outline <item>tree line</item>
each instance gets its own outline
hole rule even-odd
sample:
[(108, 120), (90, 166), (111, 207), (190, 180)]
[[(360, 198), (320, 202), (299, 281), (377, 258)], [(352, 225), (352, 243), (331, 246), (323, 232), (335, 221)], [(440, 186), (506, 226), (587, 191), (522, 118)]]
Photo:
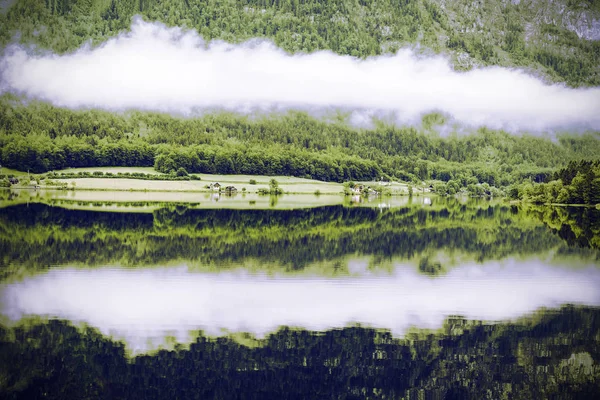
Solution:
[(571, 161), (567, 166), (556, 171), (546, 182), (541, 183), (537, 183), (528, 182), (513, 186), (509, 191), (509, 195), (513, 198), (524, 200), (535, 203), (586, 204), (592, 205), (600, 204), (600, 160), (582, 160), (578, 161)]
[(504, 131), (481, 128), (469, 134), (441, 137), (432, 130), (432, 121), (443, 119), (439, 114), (424, 115), (421, 127), (395, 126), (377, 122), (370, 128), (353, 127), (341, 114), (338, 122), (325, 122), (300, 111), (254, 118), (226, 112), (186, 118), (146, 112), (113, 113), (95, 110), (66, 110), (38, 102), (21, 105), (14, 96), (5, 95), (0, 98), (0, 162), (3, 166), (38, 173), (72, 167), (117, 166), (154, 166), (159, 172), (170, 173), (182, 168), (189, 173), (204, 173), (282, 175), (314, 178), (327, 181), (368, 180), (384, 177), (420, 182), (424, 180), (454, 181), (460, 188), (485, 183), (499, 188), (528, 180), (541, 183), (551, 177), (555, 170), (575, 160), (595, 158), (600, 152), (599, 135), (592, 133), (579, 135), (557, 134), (556, 138), (528, 135), (512, 135)]

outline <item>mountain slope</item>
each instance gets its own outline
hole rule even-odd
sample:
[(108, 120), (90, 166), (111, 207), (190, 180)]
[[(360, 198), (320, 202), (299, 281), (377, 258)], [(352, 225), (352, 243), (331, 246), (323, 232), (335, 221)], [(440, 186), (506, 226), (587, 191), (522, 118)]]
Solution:
[(194, 28), (207, 40), (220, 39), (230, 42), (238, 42), (257, 37), (270, 38), (278, 46), (291, 53), (328, 49), (336, 53), (361, 57), (395, 52), (400, 47), (413, 46), (426, 53), (444, 53), (449, 55), (455, 68), (461, 70), (490, 65), (525, 68), (550, 81), (566, 83), (572, 87), (600, 85), (600, 2), (596, 0), (586, 1), (565, 0), (550, 2), (543, 0), (490, 2), (459, 0), (436, 2), (425, 0), (362, 1), (344, 0), (324, 1), (270, 0), (247, 1), (183, 0), (166, 1), (150, 0), (48, 0), (44, 3), (34, 0), (19, 0), (0, 16), (0, 44), (5, 45), (14, 40), (37, 45), (60, 53), (73, 51), (89, 40), (96, 45), (130, 27), (132, 15), (139, 14), (148, 21), (159, 21), (171, 26)]

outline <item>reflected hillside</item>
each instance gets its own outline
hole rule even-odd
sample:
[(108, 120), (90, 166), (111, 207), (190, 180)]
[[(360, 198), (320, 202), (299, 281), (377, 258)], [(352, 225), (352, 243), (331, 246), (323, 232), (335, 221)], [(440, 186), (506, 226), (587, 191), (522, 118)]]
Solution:
[(552, 232), (558, 236), (572, 247), (591, 248), (600, 249), (600, 209), (588, 207), (554, 207), (528, 206), (528, 212), (536, 217), (552, 230)]
[(77, 210), (37, 203), (16, 204), (0, 209), (0, 397), (13, 399), (60, 398), (163, 399), (167, 398), (270, 399), (338, 398), (353, 399), (409, 398), (480, 399), (590, 398), (599, 391), (600, 373), (600, 274), (596, 209), (530, 208), (490, 202), (436, 199), (430, 204), (404, 204), (378, 208), (368, 204), (327, 206), (299, 209), (200, 209), (183, 204), (144, 208), (138, 212)]
[(15, 399), (64, 398), (163, 399), (168, 398), (229, 399), (233, 398), (266, 399), (341, 398), (347, 399), (406, 398), (474, 399), (492, 398), (535, 399), (541, 398), (592, 399), (600, 390), (600, 375), (598, 341), (600, 335), (599, 310), (579, 307), (565, 307), (555, 312), (544, 311), (512, 323), (490, 325), (458, 318), (449, 318), (437, 332), (415, 331), (405, 339), (394, 338), (388, 331), (357, 327), (321, 332), (283, 328), (259, 341), (247, 335), (243, 344), (231, 337), (212, 338), (200, 332), (189, 347), (128, 358), (122, 343), (111, 341), (93, 328), (79, 329), (64, 321), (36, 322), (9, 329), (0, 329), (2, 379), (0, 389), (6, 397)]
[(38, 269), (67, 264), (98, 265), (152, 265), (183, 261), (190, 265), (224, 266), (254, 260), (261, 264), (274, 263), (287, 270), (303, 269), (312, 263), (359, 255), (372, 256), (381, 262), (395, 258), (420, 258), (425, 273), (443, 269), (445, 261), (436, 259), (437, 253), (457, 254), (479, 262), (490, 260), (539, 254), (572, 255), (594, 261), (599, 257), (597, 250), (573, 247), (571, 242), (554, 234), (538, 218), (513, 206), (475, 202), (465, 205), (449, 199), (428, 208), (418, 205), (387, 209), (335, 206), (295, 210), (195, 210), (180, 206), (160, 209), (150, 213), (103, 212), (71, 210), (39, 204), (21, 205), (4, 208), (0, 212), (0, 249), (2, 267), (6, 276), (15, 268)]

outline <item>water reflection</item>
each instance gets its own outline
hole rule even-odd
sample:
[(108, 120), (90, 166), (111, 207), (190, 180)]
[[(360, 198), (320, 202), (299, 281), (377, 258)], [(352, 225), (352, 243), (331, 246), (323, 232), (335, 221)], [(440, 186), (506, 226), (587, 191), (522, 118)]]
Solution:
[(199, 331), (188, 348), (176, 347), (171, 351), (127, 357), (122, 344), (103, 337), (93, 328), (78, 329), (65, 321), (34, 322), (11, 330), (0, 330), (3, 358), (0, 391), (8, 398), (24, 399), (47, 398), (65, 399), (96, 398), (141, 399), (189, 398), (212, 399), (300, 399), (309, 398), (354, 399), (377, 398), (476, 399), (493, 398), (538, 399), (549, 398), (572, 399), (593, 399), (600, 390), (600, 371), (597, 346), (600, 335), (599, 310), (582, 307), (564, 307), (559, 310), (541, 312), (515, 323), (489, 325), (457, 318), (447, 319), (443, 329), (436, 333), (413, 331), (406, 340), (393, 338), (388, 331), (356, 327), (320, 332), (283, 328), (260, 341), (248, 336), (210, 338)]
[(28, 315), (45, 316), (86, 323), (113, 337), (125, 340), (133, 351), (145, 351), (164, 344), (167, 336), (175, 336), (177, 341), (185, 343), (192, 339), (188, 332), (199, 329), (214, 335), (230, 332), (248, 332), (260, 338), (284, 325), (319, 331), (357, 324), (390, 330), (394, 336), (401, 337), (412, 327), (432, 329), (439, 329), (447, 317), (456, 314), (472, 320), (502, 321), (514, 319), (533, 312), (543, 307), (557, 307), (564, 304), (600, 305), (600, 270), (592, 266), (576, 270), (564, 266), (552, 268), (539, 260), (509, 261), (466, 265), (453, 269), (443, 276), (433, 278), (419, 273), (413, 266), (399, 265), (389, 273), (373, 273), (366, 271), (359, 275), (335, 278), (278, 275), (250, 274), (241, 270), (225, 273), (195, 273), (183, 268), (128, 269), (58, 269), (6, 285), (2, 289), (3, 314), (15, 321)]
[[(183, 204), (175, 204), (149, 212), (108, 212), (73, 210), (39, 204), (21, 205), (0, 209), (0, 279), (25, 270), (35, 271), (59, 265), (84, 265), (91, 266), (114, 265), (165, 265), (184, 260), (187, 264), (219, 266), (246, 263), (250, 258), (263, 265), (276, 265), (285, 270), (301, 270), (316, 262), (333, 267), (340, 258), (362, 255), (388, 261), (394, 259), (423, 259), (423, 272), (432, 273), (454, 265), (435, 256), (440, 251), (472, 261), (485, 261), (528, 256), (582, 259), (600, 263), (600, 253), (597, 249), (600, 227), (597, 223), (584, 225), (581, 221), (600, 221), (592, 218), (599, 210), (587, 211), (585, 215), (570, 214), (574, 219), (561, 219), (561, 225), (548, 219), (551, 229), (527, 211), (508, 205), (484, 203), (463, 204), (451, 200), (443, 203), (439, 200), (432, 206), (417, 205), (395, 208), (352, 207), (334, 206), (294, 210), (273, 210), (191, 209)], [(259, 207), (258, 203), (244, 200), (244, 207)]]
[[(68, 398), (166, 399), (171, 398), (232, 399), (379, 398), (524, 398), (592, 398), (600, 392), (600, 250), (600, 209), (528, 208), (470, 200), (414, 199), (405, 204), (367, 198), (361, 203), (290, 210), (287, 195), (272, 204), (268, 196), (257, 199), (241, 196), (211, 202), (209, 197), (178, 204), (110, 203), (115, 212), (83, 211), (32, 203), (0, 208), (0, 398)], [(217, 209), (224, 205), (251, 209)]]

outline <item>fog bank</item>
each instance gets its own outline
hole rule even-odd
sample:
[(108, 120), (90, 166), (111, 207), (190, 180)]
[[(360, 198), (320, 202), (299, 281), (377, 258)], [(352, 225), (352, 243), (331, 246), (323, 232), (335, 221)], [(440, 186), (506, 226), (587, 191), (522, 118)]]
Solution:
[(446, 275), (434, 278), (419, 274), (414, 267), (399, 264), (391, 275), (366, 275), (338, 278), (277, 276), (272, 277), (234, 272), (215, 274), (190, 272), (185, 268), (137, 269), (55, 269), (50, 272), (0, 287), (1, 313), (16, 321), (28, 315), (44, 316), (86, 323), (115, 338), (124, 339), (132, 352), (146, 351), (166, 341), (166, 336), (175, 336), (179, 342), (189, 342), (189, 332), (200, 329), (210, 334), (220, 335), (224, 332), (248, 332), (260, 337), (275, 331), (281, 326), (291, 326), (318, 331), (345, 327), (356, 323), (391, 330), (394, 335), (401, 336), (411, 327), (437, 329), (449, 315), (461, 315), (470, 319), (494, 321), (511, 320), (531, 313), (542, 307), (558, 307), (566, 303), (600, 306), (600, 270), (594, 267), (576, 270), (566, 267), (550, 267), (539, 261), (507, 261), (478, 264), (469, 264), (453, 269)]
[(460, 73), (453, 71), (446, 59), (439, 57), (422, 58), (405, 49), (392, 56), (383, 56), (360, 60), (323, 51), (304, 55), (288, 55), (269, 42), (256, 40), (237, 45), (220, 42), (206, 43), (196, 32), (167, 27), (158, 23), (148, 23), (136, 17), (129, 32), (109, 40), (101, 46), (93, 49), (85, 47), (72, 54), (60, 55), (50, 54), (34, 55), (21, 46), (8, 47), (0, 60), (1, 90), (19, 93), (31, 98), (49, 101), (55, 105), (70, 108), (91, 107), (111, 110), (140, 109), (184, 114), (216, 109), (232, 110), (245, 113), (260, 110), (272, 111), (324, 109), (361, 110), (356, 120), (373, 115), (391, 115), (398, 123), (415, 122), (424, 113), (439, 111), (450, 115), (461, 124), (530, 131), (591, 128), (600, 130), (600, 88), (572, 89), (556, 85), (548, 85), (522, 72), (495, 67)]

